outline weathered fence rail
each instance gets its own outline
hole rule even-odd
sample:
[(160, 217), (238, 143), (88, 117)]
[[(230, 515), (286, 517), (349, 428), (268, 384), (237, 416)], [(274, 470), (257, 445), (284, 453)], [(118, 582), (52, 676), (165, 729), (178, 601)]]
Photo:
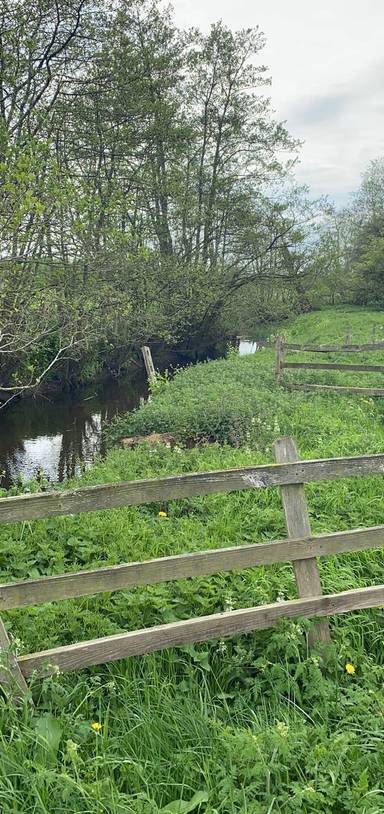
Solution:
[(119, 508), (126, 506), (220, 493), (317, 481), (331, 480), (368, 474), (384, 474), (384, 453), (371, 455), (298, 461), (206, 472), (192, 473), (155, 479), (146, 479), (117, 483), (111, 483), (74, 489), (63, 489), (55, 491), (9, 497), (0, 499), (0, 523), (39, 519), (54, 516)]
[(354, 344), (350, 343), (341, 345), (323, 345), (325, 344), (317, 345), (307, 344), (285, 343), (284, 341), (284, 348), (287, 350), (307, 352), (317, 352), (321, 353), (340, 352), (356, 352), (384, 350), (384, 342), (360, 344)]
[(384, 606), (384, 586), (367, 587), (324, 596), (310, 597), (210, 615), (162, 625), (64, 646), (20, 657), (18, 661), (24, 677), (29, 677), (36, 671), (41, 671), (46, 674), (58, 668), (63, 672), (118, 660), (133, 655), (141, 655), (188, 643), (199, 642), (273, 627), (278, 619), (304, 617), (308, 618), (329, 616), (367, 608)]
[(360, 551), (384, 545), (384, 526), (312, 536), (311, 534), (302, 537), (248, 545), (170, 556), (142, 562), (136, 562), (40, 578), (31, 580), (0, 584), (0, 611), (128, 588), (213, 574), (223, 572), (292, 561), (292, 562), (354, 551)]
[[(384, 454), (300, 462), (293, 439), (283, 438), (275, 442), (276, 464), (117, 484), (111, 484), (64, 491), (0, 499), (0, 522), (10, 522), (85, 511), (93, 511), (235, 490), (280, 487), (288, 532), (288, 539), (178, 555), (140, 562), (126, 563), (89, 570), (0, 584), (0, 611), (138, 586), (291, 561), (294, 567), (299, 599), (204, 616), (54, 648), (16, 658), (12, 652), (4, 623), (0, 619), (0, 647), (3, 652), (1, 681), (10, 685), (16, 695), (27, 691), (26, 678), (36, 671), (45, 675), (57, 670), (67, 671), (163, 649), (168, 647), (270, 627), (281, 617), (324, 617), (353, 610), (384, 605), (384, 585), (323, 596), (316, 557), (384, 547), (384, 526), (316, 535), (311, 533), (303, 483), (344, 478), (384, 474)], [(329, 641), (328, 621), (320, 620), (311, 631), (312, 641)]]
[(305, 390), (350, 393), (373, 396), (384, 396), (384, 388), (376, 387), (356, 387), (346, 386), (283, 382), (283, 369), (293, 369), (334, 370), (345, 372), (369, 372), (384, 373), (384, 365), (357, 364), (359, 363), (347, 364), (336, 362), (289, 362), (285, 360), (285, 352), (290, 351), (295, 352), (328, 353), (346, 353), (384, 350), (384, 342), (360, 344), (360, 345), (350, 343), (342, 345), (310, 345), (291, 343), (286, 343), (279, 336), (276, 341), (276, 380), (278, 384), (283, 384), (287, 389), (296, 390)]

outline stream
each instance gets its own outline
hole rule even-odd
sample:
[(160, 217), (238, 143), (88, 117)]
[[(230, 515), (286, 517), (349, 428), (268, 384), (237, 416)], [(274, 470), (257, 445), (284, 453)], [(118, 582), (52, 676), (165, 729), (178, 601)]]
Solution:
[[(90, 465), (97, 456), (104, 454), (103, 428), (115, 415), (135, 409), (139, 405), (140, 397), (146, 395), (146, 382), (143, 374), (133, 377), (107, 381), (101, 386), (92, 385), (72, 393), (60, 393), (52, 397), (41, 396), (20, 400), (12, 408), (0, 413), (0, 487), (7, 488), (23, 480), (34, 478), (41, 473), (52, 482), (60, 482), (77, 474)], [(241, 338), (239, 345), (239, 355), (246, 355), (257, 350), (257, 342)]]

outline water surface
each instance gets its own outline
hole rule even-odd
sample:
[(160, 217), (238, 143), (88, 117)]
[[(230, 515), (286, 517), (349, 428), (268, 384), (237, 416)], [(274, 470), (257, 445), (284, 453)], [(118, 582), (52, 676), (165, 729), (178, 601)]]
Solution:
[(258, 343), (255, 341), (240, 338), (239, 343), (238, 349), (240, 357), (241, 356), (252, 354), (256, 351), (258, 347)]
[(71, 394), (60, 393), (53, 398), (39, 396), (22, 400), (8, 410), (0, 411), (0, 460), (1, 486), (6, 487), (18, 482), (20, 477), (25, 480), (36, 477), (41, 472), (52, 482), (61, 481), (73, 476), (92, 463), (96, 456), (104, 453), (103, 426), (117, 414), (132, 410), (139, 405), (140, 396), (146, 394), (145, 378), (111, 380), (98, 388), (91, 386)]

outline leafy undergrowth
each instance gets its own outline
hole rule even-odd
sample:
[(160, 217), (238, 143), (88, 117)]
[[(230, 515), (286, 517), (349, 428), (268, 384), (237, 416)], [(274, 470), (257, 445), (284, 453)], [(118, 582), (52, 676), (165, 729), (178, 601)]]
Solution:
[[(282, 622), (277, 629), (159, 653), (46, 680), (33, 679), (31, 689), (36, 706), (15, 711), (7, 701), (0, 701), (0, 807), (3, 812), (44, 813), (69, 812), (161, 814), (265, 814), (269, 812), (319, 812), (371, 814), (384, 811), (384, 740), (382, 736), (384, 708), (383, 610), (375, 609), (332, 618), (332, 646), (327, 654), (307, 652), (307, 622)], [(238, 438), (221, 435), (226, 444), (203, 445), (191, 450), (141, 447), (128, 452), (116, 448), (81, 478), (83, 485), (273, 461), (272, 440), (282, 434), (294, 434), (303, 458), (384, 451), (380, 400), (286, 392), (275, 387), (272, 374), (273, 354), (266, 350), (253, 357), (231, 359), (198, 366), (180, 374), (131, 419), (130, 431), (157, 430), (176, 428), (155, 423), (156, 416), (181, 417), (177, 429), (194, 413), (198, 433), (206, 404), (212, 417), (231, 409), (231, 429), (238, 405), (246, 404), (246, 419)], [(277, 489), (211, 496), (0, 527), (0, 579), (7, 581), (121, 562), (285, 537), (285, 526)], [(291, 565), (287, 564), (146, 587), (9, 612), (3, 616), (17, 652), (28, 652), (144, 626), (297, 596)], [(323, 532), (384, 523), (381, 476), (310, 485), (306, 488), (313, 532)], [(384, 556), (380, 550), (326, 558), (319, 563), (325, 592), (384, 583)], [(303, 317), (304, 330), (297, 341), (317, 341), (311, 334), (320, 315)], [(341, 339), (329, 329), (327, 340)], [(333, 317), (340, 327), (340, 311)], [(290, 327), (292, 337), (300, 322)]]

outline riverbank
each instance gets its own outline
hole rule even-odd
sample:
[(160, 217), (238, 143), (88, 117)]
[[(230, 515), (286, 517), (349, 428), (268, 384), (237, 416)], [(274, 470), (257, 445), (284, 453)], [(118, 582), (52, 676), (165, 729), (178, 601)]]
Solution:
[[(0, 792), (4, 812), (113, 814), (183, 814), (195, 810), (200, 814), (252, 814), (304, 812), (373, 814), (381, 810), (384, 749), (382, 736), (384, 663), (382, 644), (383, 611), (377, 608), (331, 619), (333, 645), (327, 659), (308, 652), (302, 632), (307, 624), (283, 623), (278, 629), (128, 660), (32, 684), (37, 709), (20, 714), (0, 699)], [(266, 350), (244, 358), (230, 354), (229, 359), (198, 365), (178, 374), (145, 408), (125, 418), (124, 431), (142, 428), (164, 432), (172, 421), (181, 443), (174, 448), (141, 446), (129, 451), (116, 448), (74, 483), (83, 485), (271, 462), (273, 438), (281, 434), (294, 434), (303, 458), (383, 452), (382, 401), (345, 396), (289, 392), (276, 388), (273, 373), (274, 353)], [(280, 496), (274, 489), (211, 496), (0, 527), (2, 581), (187, 552), (280, 538), (286, 535)], [(285, 564), (137, 589), (10, 612), (3, 616), (16, 647), (24, 652), (164, 622), (296, 596), (292, 566)], [(384, 523), (381, 476), (307, 486), (313, 532), (317, 533)], [(384, 560), (381, 550), (330, 557), (319, 564), (325, 593), (384, 582)], [(190, 416), (196, 433), (216, 433), (216, 442), (184, 449), (181, 442)], [(315, 341), (319, 314), (290, 326), (297, 341)], [(321, 315), (328, 323), (328, 341), (343, 337), (345, 316), (340, 311)], [(372, 330), (366, 312), (357, 314), (353, 332), (358, 342), (368, 338), (362, 328)], [(346, 673), (345, 664), (353, 664), (354, 673)]]
[[(129, 376), (105, 380), (101, 383), (93, 383), (73, 391), (48, 395), (41, 393), (14, 403), (9, 409), (0, 412), (0, 488), (7, 489), (24, 483), (36, 477), (53, 485), (75, 476), (88, 468), (99, 455), (104, 455), (106, 451), (106, 429), (113, 417), (133, 410), (140, 404), (140, 398), (148, 396), (148, 388), (144, 366), (133, 368)], [(154, 360), (157, 370), (161, 371), (168, 365), (172, 372), (172, 364), (189, 364), (191, 360), (177, 351), (164, 355), (155, 347)], [(239, 350), (241, 354), (256, 348), (254, 343), (241, 341)], [(221, 356), (227, 348), (221, 347)]]

